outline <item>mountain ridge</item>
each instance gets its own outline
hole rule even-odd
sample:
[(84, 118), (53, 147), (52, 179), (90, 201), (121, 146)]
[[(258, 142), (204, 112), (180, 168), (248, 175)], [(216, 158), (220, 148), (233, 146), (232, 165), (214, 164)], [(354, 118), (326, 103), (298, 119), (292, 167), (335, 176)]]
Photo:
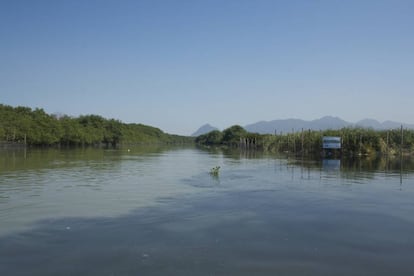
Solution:
[[(326, 116), (312, 120), (306, 120), (293, 118), (283, 119), (279, 119), (268, 121), (263, 120), (243, 126), (247, 131), (262, 134), (276, 134), (299, 131), (303, 128), (305, 130), (315, 130), (340, 129), (346, 127), (353, 127), (370, 128), (376, 130), (396, 129), (401, 127), (402, 124), (404, 128), (414, 129), (414, 124), (409, 124), (388, 120), (381, 122), (377, 120), (368, 118), (360, 120), (354, 123), (346, 121), (338, 117), (330, 116)], [(209, 124), (205, 124), (192, 134), (192, 136), (198, 136), (209, 132), (213, 130), (219, 130)]]
[(207, 123), (203, 125), (192, 134), (190, 135), (194, 137), (204, 134), (205, 134), (214, 130), (218, 130), (219, 129)]
[(246, 130), (251, 132), (255, 132), (263, 134), (274, 134), (274, 133), (298, 131), (302, 129), (318, 130), (339, 129), (346, 127), (354, 127), (371, 128), (375, 130), (381, 130), (399, 128), (402, 124), (404, 128), (414, 129), (414, 125), (410, 124), (392, 121), (388, 120), (380, 123), (378, 120), (368, 118), (360, 120), (354, 123), (346, 121), (338, 117), (329, 116), (325, 116), (315, 120), (289, 119), (283, 119), (268, 121), (262, 121), (244, 126)]

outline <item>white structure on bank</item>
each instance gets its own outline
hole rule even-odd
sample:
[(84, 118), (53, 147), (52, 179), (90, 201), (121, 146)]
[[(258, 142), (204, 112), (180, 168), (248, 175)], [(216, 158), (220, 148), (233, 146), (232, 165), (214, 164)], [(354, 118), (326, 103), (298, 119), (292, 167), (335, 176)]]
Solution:
[(324, 136), (322, 139), (322, 148), (325, 149), (341, 149), (341, 137), (329, 136)]

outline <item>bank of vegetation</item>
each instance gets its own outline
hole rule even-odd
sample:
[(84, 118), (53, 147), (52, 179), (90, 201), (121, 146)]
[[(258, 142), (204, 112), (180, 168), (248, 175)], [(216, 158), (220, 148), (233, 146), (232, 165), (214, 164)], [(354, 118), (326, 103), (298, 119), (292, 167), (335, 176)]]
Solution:
[(182, 143), (193, 143), (193, 138), (183, 136), (167, 134), (157, 128), (141, 124), (127, 124), (115, 119), (107, 119), (97, 115), (84, 115), (77, 117), (73, 117), (65, 115), (59, 116), (46, 113), (43, 109), (38, 108), (34, 109), (20, 106), (16, 107), (0, 104), (0, 143), (11, 144), (24, 144), (38, 146), (52, 146), (56, 145), (65, 146), (117, 146), (121, 144), (144, 144), (167, 143), (175, 144)]
[(401, 152), (405, 154), (414, 154), (414, 131), (405, 129), (402, 132), (401, 129), (382, 130), (380, 131), (371, 129), (357, 128), (345, 128), (337, 130), (314, 131), (310, 130), (276, 135), (251, 133), (247, 131), (240, 126), (236, 125), (221, 131), (216, 130), (200, 136), (196, 137), (196, 143), (203, 145), (212, 146), (239, 147), (249, 149), (258, 149), (271, 152), (287, 152), (299, 155), (317, 155), (321, 153), (322, 149), (322, 136), (341, 136), (342, 144), (341, 154), (349, 156), (382, 154), (380, 155), (395, 155)]

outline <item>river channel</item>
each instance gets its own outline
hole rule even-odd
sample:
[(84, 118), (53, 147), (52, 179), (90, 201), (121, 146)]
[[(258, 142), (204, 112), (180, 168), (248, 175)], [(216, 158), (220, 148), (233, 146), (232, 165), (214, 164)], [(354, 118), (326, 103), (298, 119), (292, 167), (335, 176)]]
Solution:
[[(152, 146), (115, 149), (0, 149), (0, 275), (290, 275), (414, 275), (414, 161), (406, 158), (341, 160), (329, 159), (311, 160), (253, 152), (213, 150), (205, 150), (192, 147), (162, 147)], [(209, 173), (216, 165), (221, 167), (216, 176)]]

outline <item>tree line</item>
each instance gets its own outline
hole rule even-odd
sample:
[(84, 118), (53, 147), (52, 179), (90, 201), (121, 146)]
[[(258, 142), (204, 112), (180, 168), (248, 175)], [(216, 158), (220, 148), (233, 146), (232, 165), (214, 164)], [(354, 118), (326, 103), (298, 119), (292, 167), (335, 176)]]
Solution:
[(28, 145), (47, 146), (57, 145), (76, 146), (98, 145), (115, 146), (122, 144), (151, 143), (186, 143), (193, 142), (192, 138), (183, 136), (167, 134), (157, 128), (141, 124), (127, 124), (115, 119), (107, 119), (97, 115), (84, 115), (77, 117), (73, 117), (65, 115), (59, 116), (46, 113), (43, 109), (39, 108), (32, 109), (28, 107), (24, 107), (20, 106), (16, 107), (0, 104), (0, 142), (13, 143), (24, 143)]
[(387, 154), (392, 155), (402, 152), (408, 154), (414, 153), (414, 131), (405, 129), (377, 130), (362, 128), (345, 128), (338, 130), (329, 130), (319, 131), (309, 130), (275, 135), (269, 134), (261, 134), (248, 132), (240, 126), (236, 125), (221, 131), (216, 130), (196, 137), (196, 143), (204, 145), (210, 145), (233, 146), (260, 149), (271, 152), (288, 152), (309, 155), (320, 154), (322, 147), (322, 137), (327, 136), (336, 136), (341, 137), (342, 149), (342, 154), (350, 156), (359, 155)]
[(115, 119), (107, 119), (97, 115), (85, 115), (74, 117), (65, 115), (59, 116), (46, 113), (42, 108), (16, 107), (0, 104), (0, 142), (25, 144), (42, 146), (46, 145), (81, 146), (96, 145), (116, 146), (120, 144), (190, 143), (195, 142), (202, 145), (206, 145), (253, 148), (270, 152), (289, 152), (297, 154), (313, 155), (321, 152), (323, 136), (341, 136), (342, 148), (342, 153), (348, 155), (395, 154), (401, 152), (414, 153), (414, 131), (405, 129), (402, 134), (401, 129), (383, 130), (379, 131), (371, 129), (357, 128), (345, 128), (338, 130), (315, 131), (309, 130), (275, 135), (252, 133), (237, 124), (222, 131), (215, 130), (195, 138), (168, 134), (157, 128), (141, 124), (127, 124)]

